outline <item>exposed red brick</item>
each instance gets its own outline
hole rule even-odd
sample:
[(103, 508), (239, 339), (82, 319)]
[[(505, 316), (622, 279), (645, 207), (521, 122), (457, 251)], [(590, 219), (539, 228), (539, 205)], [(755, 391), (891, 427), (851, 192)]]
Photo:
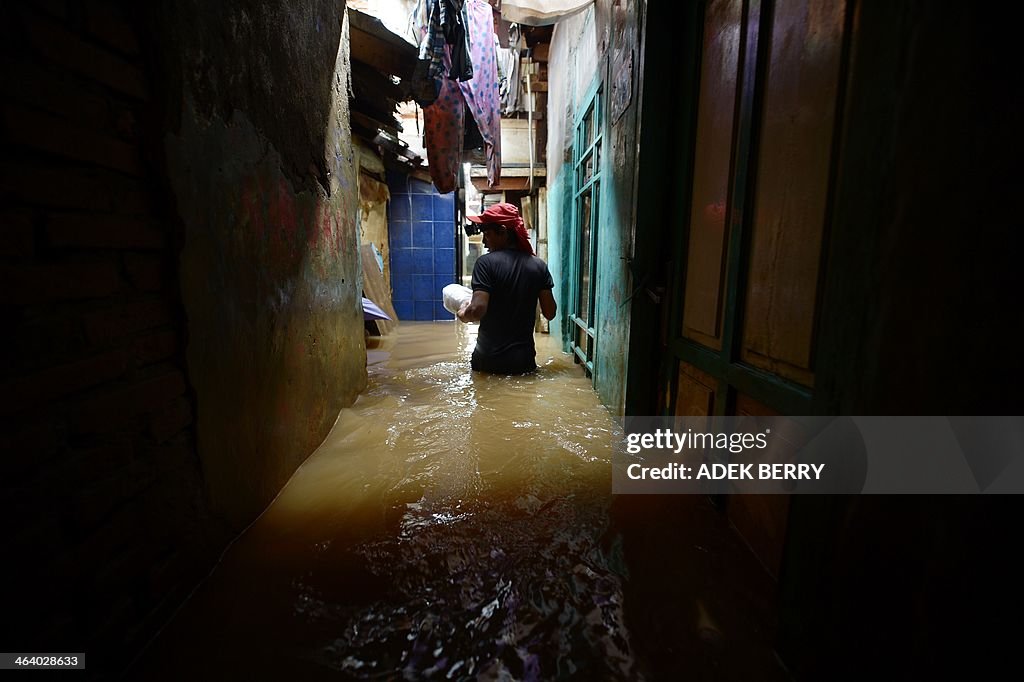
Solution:
[(85, 90), (79, 85), (64, 78), (57, 78), (50, 72), (25, 61), (5, 57), (0, 60), (0, 82), (4, 92), (10, 99), (37, 107), (96, 130), (103, 130), (110, 127), (112, 117), (108, 100)]
[(151, 592), (158, 595), (167, 594), (179, 584), (188, 573), (194, 559), (175, 552), (154, 564), (148, 571), (148, 583)]
[(96, 80), (120, 92), (142, 99), (148, 97), (143, 74), (139, 68), (123, 59), (104, 49), (88, 44), (71, 32), (52, 22), (40, 17), (39, 20), (29, 21), (27, 27), (30, 44), (46, 58), (77, 73)]
[(137, 338), (132, 345), (132, 351), (137, 366), (145, 366), (171, 357), (177, 349), (178, 334), (174, 331), (168, 330)]
[(36, 0), (34, 5), (40, 9), (60, 19), (67, 19), (68, 15), (67, 11), (66, 4), (63, 0)]
[(74, 263), (0, 266), (0, 303), (13, 304), (32, 304), (55, 301), (94, 298), (110, 296), (117, 292), (122, 284), (118, 269), (112, 260), (90, 263)]
[(43, 317), (32, 319), (16, 327), (11, 333), (11, 338), (17, 357), (8, 358), (12, 367), (21, 366), (24, 372), (34, 371), (77, 360), (95, 353), (85, 338), (79, 319), (73, 314), (59, 316)]
[(115, 379), (124, 373), (128, 362), (127, 354), (121, 350), (117, 350), (75, 362), (51, 368), (4, 382), (0, 387), (0, 414), (7, 415), (26, 410), (48, 401)]
[[(181, 504), (180, 494), (185, 481), (194, 480), (196, 491), (201, 490), (202, 485), (197, 476), (193, 476), (197, 471), (197, 455), (191, 442), (184, 439), (178, 439), (168, 443), (139, 450), (131, 483), (136, 490), (145, 490), (145, 498), (139, 505), (139, 513), (146, 515), (150, 522), (149, 534), (154, 538), (160, 538), (161, 532), (169, 530), (166, 525), (169, 518), (182, 523), (189, 515), (186, 510), (172, 510), (167, 508), (169, 504)], [(185, 494), (186, 500), (191, 496)]]
[(63, 505), (67, 521), (78, 533), (86, 532), (98, 526), (100, 522), (131, 494), (128, 484), (131, 479), (114, 474), (98, 481), (94, 480), (83, 482), (69, 489), (63, 500)]
[(73, 166), (0, 163), (0, 191), (11, 193), (16, 198), (31, 204), (53, 207), (111, 212), (119, 214), (138, 215), (149, 211), (150, 205), (147, 191), (137, 180), (99, 169), (87, 169)]
[(152, 256), (132, 254), (127, 254), (124, 259), (125, 269), (132, 284), (142, 291), (160, 291), (164, 285), (164, 269), (162, 259), (158, 256)]
[(151, 210), (149, 194), (147, 189), (126, 186), (122, 186), (115, 189), (112, 193), (112, 202), (110, 210), (116, 213), (130, 215), (137, 215)]
[(104, 344), (136, 332), (172, 323), (172, 314), (166, 302), (158, 300), (147, 300), (135, 302), (95, 311), (82, 317), (82, 323), (87, 339), (93, 344)]
[(123, 17), (117, 15), (113, 7), (105, 5), (89, 5), (87, 22), (88, 32), (108, 45), (122, 52), (132, 55), (138, 54), (139, 46), (135, 32)]
[[(48, 506), (40, 508), (38, 504), (31, 514), (26, 514), (21, 518), (22, 522), (14, 527), (15, 531), (13, 536), (6, 539), (5, 548), (11, 552), (11, 556), (15, 556), (22, 551), (30, 551), (41, 552), (45, 555), (56, 556), (66, 550), (66, 534), (62, 532), (59, 513), (57, 509)], [(49, 499), (38, 492), (32, 499)]]
[(120, 109), (115, 113), (113, 122), (114, 130), (119, 138), (132, 141), (137, 141), (139, 136), (138, 129), (138, 124), (135, 113), (126, 109)]
[(73, 411), (72, 423), (75, 430), (82, 433), (103, 432), (115, 429), (128, 419), (137, 415), (153, 412), (167, 405), (175, 398), (183, 395), (187, 386), (181, 370), (173, 369), (145, 379), (110, 388), (84, 402)]
[(4, 212), (0, 217), (0, 256), (27, 258), (32, 256), (34, 249), (34, 243), (32, 217), (28, 212)]
[(140, 453), (140, 460), (147, 462), (156, 473), (158, 478), (169, 480), (166, 474), (184, 469), (189, 470), (194, 470), (197, 455), (191, 444), (184, 439), (177, 440), (179, 441), (148, 448)]
[(178, 433), (192, 423), (192, 408), (188, 400), (182, 398), (174, 401), (169, 408), (155, 415), (150, 422), (150, 432), (157, 443), (162, 443)]
[[(140, 545), (135, 545), (112, 557), (102, 564), (94, 577), (94, 582), (91, 589), (101, 595), (110, 593), (117, 594), (123, 593), (125, 585), (148, 580), (148, 571), (157, 558), (166, 552), (166, 548), (156, 543), (147, 542)], [(125, 621), (133, 621), (138, 616), (134, 613), (130, 613)]]
[(155, 477), (154, 485), (146, 490), (141, 512), (147, 516), (150, 537), (171, 544), (186, 530), (196, 531), (195, 524), (200, 521), (205, 506), (204, 485), (196, 452), (191, 440), (180, 439), (167, 445), (154, 448), (150, 454), (140, 456), (141, 461), (149, 462)]
[(132, 461), (134, 456), (134, 447), (129, 437), (121, 435), (115, 437), (108, 442), (90, 447), (77, 449), (70, 452), (66, 462), (61, 465), (68, 479), (67, 483), (69, 487), (87, 480), (104, 477), (120, 470), (124, 470)]
[(87, 592), (87, 604), (84, 615), (84, 622), (89, 624), (90, 640), (95, 643), (92, 659), (98, 668), (113, 669), (120, 663), (118, 655), (111, 653), (121, 644), (124, 631), (135, 621), (140, 606), (137, 600), (137, 580), (126, 584), (122, 584), (119, 590), (109, 590), (102, 592), (93, 588)]
[(176, 586), (173, 592), (161, 593), (154, 592), (148, 578), (142, 590), (135, 594), (140, 595), (140, 601), (136, 605), (136, 614), (134, 619), (125, 625), (120, 638), (113, 644), (112, 651), (129, 650), (142, 650), (155, 634), (171, 619), (181, 603), (186, 600), (194, 587), (208, 573), (212, 560), (204, 564), (207, 570), (194, 578), (190, 584)]
[(98, 177), (94, 171), (82, 169), (60, 168), (28, 164), (2, 164), (0, 168), (0, 190), (28, 203), (59, 207), (78, 208), (93, 210), (109, 210), (112, 204), (110, 187)]
[[(4, 106), (4, 125), (9, 141), (13, 144), (26, 146), (80, 161), (87, 161), (132, 175), (141, 175), (143, 171), (138, 150), (136, 146), (80, 126), (57, 116), (27, 109), (19, 105)], [(53, 191), (60, 191), (57, 186)]]
[(171, 310), (163, 300), (147, 300), (94, 311), (82, 316), (82, 324), (87, 339), (93, 344), (103, 344), (143, 330), (170, 324), (172, 320)]
[(47, 241), (53, 247), (140, 249), (161, 249), (165, 243), (164, 234), (149, 220), (139, 217), (111, 215), (86, 215), (74, 213), (58, 213), (50, 216), (45, 229)]
[[(76, 456), (72, 463), (64, 467), (54, 485), (68, 492), (63, 505), (66, 521), (80, 534), (95, 527), (114, 509), (126, 503), (134, 504), (138, 513), (148, 508), (144, 500), (140, 505), (136, 500), (157, 482), (161, 472), (158, 465), (133, 458), (131, 450), (104, 450), (95, 449), (90, 453)], [(75, 480), (65, 480), (69, 472), (77, 475)], [(108, 461), (92, 459), (98, 457), (108, 456)]]
[(119, 509), (92, 533), (81, 539), (77, 544), (63, 543), (63, 553), (56, 557), (52, 565), (52, 571), (55, 579), (73, 579), (82, 577), (82, 566), (99, 566), (122, 549), (144, 542), (146, 537), (145, 527), (136, 507), (125, 505)]
[(36, 419), (22, 419), (12, 423), (7, 423), (0, 431), (0, 453), (4, 453), (0, 460), (0, 480), (13, 481), (32, 469), (39, 467), (42, 461), (53, 457), (62, 445), (63, 437), (60, 431), (60, 424), (53, 418), (48, 417)]

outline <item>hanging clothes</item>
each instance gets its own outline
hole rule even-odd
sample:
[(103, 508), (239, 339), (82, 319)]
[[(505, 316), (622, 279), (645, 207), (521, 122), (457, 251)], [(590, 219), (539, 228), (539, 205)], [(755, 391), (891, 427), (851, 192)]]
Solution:
[(439, 0), (427, 0), (425, 8), (426, 12), (426, 23), (420, 27), (421, 37), (418, 59), (410, 83), (410, 94), (421, 107), (425, 107), (433, 103), (439, 95), (440, 84), (447, 72), (444, 65), (445, 38), (441, 15), (441, 5)]
[(445, 4), (438, 0), (429, 0), (428, 5), (428, 22), (426, 28), (426, 33), (420, 45), (419, 60), (427, 63), (426, 74), (432, 78), (439, 78), (447, 74), (447, 70), (444, 61), (445, 32), (442, 15), (442, 8)]
[(434, 102), (440, 93), (442, 79), (469, 80), (473, 75), (473, 65), (470, 57), (469, 38), (466, 28), (467, 17), (463, 0), (426, 0), (426, 22), (421, 29), (422, 37), (419, 50), (419, 57), (412, 76), (410, 93), (420, 106), (427, 106)]
[[(424, 139), (432, 181), (439, 192), (446, 193), (456, 189), (459, 166), (462, 162), (466, 109), (473, 118), (483, 140), (489, 186), (494, 187), (500, 179), (500, 112), (493, 16), (490, 6), (485, 0), (466, 0), (461, 9), (469, 44), (469, 56), (472, 66), (472, 78), (461, 83), (444, 76), (435, 81), (437, 96), (432, 101), (423, 103), (425, 130)], [(452, 74), (452, 46), (445, 44), (437, 51), (437, 26), (441, 26), (441, 6), (451, 0), (428, 0), (437, 5), (430, 8), (430, 17), (436, 17), (437, 21), (424, 28), (424, 42), (421, 46), (421, 55), (431, 58), (430, 72), (434, 71), (433, 56), (440, 55), (442, 74)], [(445, 7), (445, 18), (451, 15), (450, 7)]]
[(468, 17), (465, 0), (441, 0), (442, 6), (447, 6), (443, 19), (446, 40), (451, 50), (451, 67), (448, 74), (449, 78), (460, 81), (465, 81), (471, 79), (474, 73), (469, 44)]
[[(431, 178), (438, 192), (444, 194), (452, 191), (456, 188), (459, 167), (462, 161), (462, 149), (464, 130), (465, 102), (458, 83), (443, 77), (440, 81), (440, 94), (432, 104), (423, 108), (424, 120), (424, 139)], [(449, 60), (446, 49), (445, 60)]]
[(467, 24), (470, 40), (471, 58), (474, 65), (473, 79), (458, 84), (469, 110), (476, 122), (484, 141), (487, 167), (488, 184), (492, 187), (498, 183), (501, 173), (500, 148), (500, 114), (499, 87), (497, 75), (497, 58), (493, 36), (494, 32), (493, 14), (490, 5), (484, 0), (467, 0), (468, 18)]
[(499, 65), (499, 74), (504, 71), (504, 76), (501, 80), (500, 95), (500, 100), (503, 113), (508, 114), (524, 110), (521, 103), (521, 55), (528, 48), (519, 24), (512, 23), (509, 28), (509, 48), (500, 50), (499, 54), (504, 63), (504, 69)]

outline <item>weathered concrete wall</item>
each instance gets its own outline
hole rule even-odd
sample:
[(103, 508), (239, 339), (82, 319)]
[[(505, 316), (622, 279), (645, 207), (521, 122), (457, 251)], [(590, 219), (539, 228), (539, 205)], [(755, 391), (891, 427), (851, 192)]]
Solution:
[(168, 169), (184, 231), (180, 281), (189, 330), (187, 358), (198, 407), (198, 446), (214, 507), (240, 528), (257, 515), (328, 432), (341, 408), (351, 403), (366, 383), (363, 326), (360, 306), (357, 165), (348, 123), (349, 74), (344, 4), (330, 0), (293, 4), (278, 0), (241, 2), (226, 6), (195, 1), (166, 3), (156, 11), (158, 40), (168, 81), (179, 79), (180, 96), (167, 99), (167, 117), (173, 122), (166, 138)]
[[(614, 3), (610, 0), (598, 0), (592, 10), (573, 17), (557, 25), (551, 44), (551, 64), (566, 64), (567, 68), (551, 70), (549, 86), (549, 121), (548, 152), (550, 257), (553, 275), (561, 285), (560, 312), (570, 308), (566, 293), (573, 260), (571, 227), (573, 183), (572, 176), (572, 142), (574, 123), (594, 82), (600, 82), (604, 138), (601, 151), (601, 182), (596, 267), (596, 292), (597, 349), (595, 356), (595, 386), (603, 403), (616, 413), (624, 412), (626, 368), (632, 280), (628, 265), (632, 247), (637, 124), (636, 117), (638, 14), (637, 2)], [(561, 313), (553, 328), (561, 329), (567, 345), (569, 327)]]

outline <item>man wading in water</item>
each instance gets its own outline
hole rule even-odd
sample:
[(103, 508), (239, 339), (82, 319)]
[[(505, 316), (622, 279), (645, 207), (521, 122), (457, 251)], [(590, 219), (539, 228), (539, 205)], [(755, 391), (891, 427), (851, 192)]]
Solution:
[[(500, 203), (488, 208), (480, 216), (467, 216), (470, 221), (478, 225), (488, 252), (477, 260), (472, 273), (472, 299), (458, 310), (457, 317), (462, 322), (480, 322), (476, 345), (472, 355), (471, 366), (473, 370), (505, 374), (521, 374), (536, 370), (534, 336), (535, 313), (538, 301), (545, 319), (552, 320), (556, 312), (556, 303), (552, 295), (553, 281), (546, 263), (534, 254), (523, 222), (516, 207), (507, 203)], [(469, 226), (467, 232), (472, 233), (473, 226)]]

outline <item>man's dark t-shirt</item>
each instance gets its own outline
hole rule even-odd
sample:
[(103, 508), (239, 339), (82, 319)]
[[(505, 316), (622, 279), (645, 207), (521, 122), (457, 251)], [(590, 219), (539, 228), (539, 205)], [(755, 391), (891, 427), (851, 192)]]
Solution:
[(502, 249), (485, 254), (478, 259), (473, 270), (472, 289), (487, 292), (489, 296), (487, 311), (481, 322), (471, 363), (473, 370), (509, 374), (525, 373), (536, 369), (533, 333), (539, 292), (553, 288), (553, 281), (546, 263), (539, 258), (515, 249)]

